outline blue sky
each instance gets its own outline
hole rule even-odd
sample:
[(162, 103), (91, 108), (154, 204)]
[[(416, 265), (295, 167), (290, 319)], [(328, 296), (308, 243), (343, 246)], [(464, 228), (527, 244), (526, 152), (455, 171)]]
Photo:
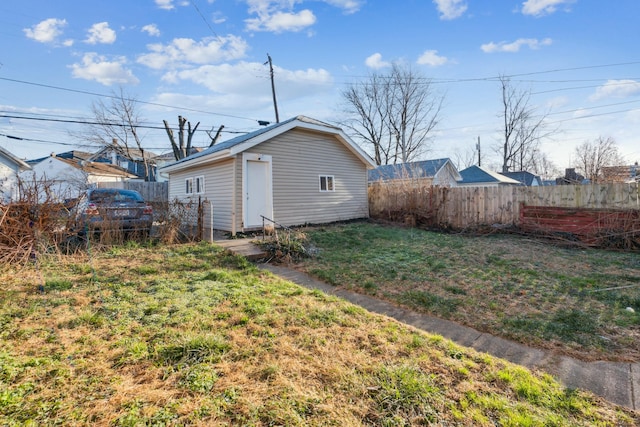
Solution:
[[(602, 136), (615, 138), (628, 163), (640, 160), (640, 97), (639, 0), (550, 0), (198, 0), (62, 0), (9, 0), (0, 5), (0, 116), (0, 145), (21, 157), (32, 158), (80, 147), (81, 142), (70, 134), (82, 131), (83, 125), (48, 120), (90, 120), (90, 106), (101, 95), (122, 89), (142, 102), (139, 110), (149, 126), (161, 126), (164, 118), (176, 127), (178, 115), (183, 115), (203, 131), (225, 125), (224, 139), (258, 128), (258, 120), (275, 121), (266, 53), (272, 56), (280, 120), (300, 114), (335, 123), (341, 116), (341, 91), (373, 72), (384, 72), (394, 62), (404, 63), (431, 80), (434, 92), (446, 98), (429, 158), (456, 157), (471, 152), (480, 136), (486, 163), (497, 168), (497, 157), (491, 151), (500, 139), (500, 89), (495, 77), (507, 74), (520, 89), (532, 91), (531, 101), (557, 131), (541, 147), (561, 169), (572, 166), (573, 149), (582, 142)], [(162, 129), (145, 129), (143, 145), (159, 153), (169, 150), (168, 138)], [(200, 131), (194, 143), (205, 146), (209, 137)]]

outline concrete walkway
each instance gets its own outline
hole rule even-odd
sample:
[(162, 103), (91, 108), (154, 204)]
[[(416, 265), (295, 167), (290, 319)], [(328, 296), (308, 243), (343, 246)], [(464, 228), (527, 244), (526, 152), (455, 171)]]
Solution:
[(213, 243), (222, 247), (238, 255), (243, 256), (249, 260), (255, 261), (266, 258), (266, 252), (252, 242), (256, 240), (256, 238), (243, 238), (231, 239), (217, 236)]
[(640, 363), (620, 363), (600, 361), (594, 362), (585, 362), (564, 356), (560, 356), (548, 351), (533, 348), (480, 332), (453, 322), (413, 312), (375, 298), (335, 287), (317, 280), (304, 273), (286, 267), (267, 264), (258, 264), (260, 268), (267, 270), (281, 277), (311, 289), (317, 289), (329, 294), (337, 296), (373, 312), (391, 317), (401, 322), (431, 333), (439, 334), (461, 345), (502, 358), (531, 369), (537, 369), (547, 372), (561, 381), (566, 387), (586, 389), (614, 403), (635, 410), (640, 408)]

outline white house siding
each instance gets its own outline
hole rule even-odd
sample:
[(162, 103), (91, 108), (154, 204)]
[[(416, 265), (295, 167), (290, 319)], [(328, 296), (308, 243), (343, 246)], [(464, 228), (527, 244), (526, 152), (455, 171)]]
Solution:
[(16, 191), (17, 175), (16, 170), (4, 162), (2, 161), (2, 157), (0, 157), (0, 202), (6, 203), (10, 201), (14, 198)]
[[(367, 173), (366, 166), (334, 136), (297, 129), (293, 129), (270, 140), (251, 148), (247, 152), (272, 155), (274, 220), (283, 225), (299, 225), (307, 223), (324, 223), (359, 218), (368, 217)], [(320, 174), (334, 176), (335, 192), (319, 192), (319, 178)], [(237, 173), (236, 187), (237, 191), (236, 200), (240, 211), (242, 204), (242, 173)], [(237, 160), (237, 170), (241, 172), (242, 158)], [(238, 215), (237, 221), (242, 221), (242, 216)]]
[(448, 163), (437, 172), (434, 178), (433, 184), (440, 186), (447, 186), (452, 187), (457, 186), (456, 176), (452, 166)]
[[(197, 203), (199, 196), (203, 201), (207, 200), (213, 204), (213, 221), (214, 229), (226, 230), (231, 231), (232, 218), (233, 176), (233, 160), (230, 159), (222, 162), (191, 168), (187, 170), (171, 173), (169, 181), (169, 202), (177, 199), (183, 202), (187, 202), (191, 200)], [(204, 194), (194, 194), (190, 196), (185, 193), (185, 179), (190, 178), (195, 178), (200, 176), (204, 177)], [(204, 225), (205, 223), (205, 236), (209, 234), (210, 212), (205, 210)]]
[(59, 200), (76, 197), (88, 188), (89, 184), (87, 175), (80, 170), (73, 167), (54, 157), (50, 157), (34, 165), (30, 171), (21, 172), (20, 176), (25, 186), (38, 191), (40, 200), (43, 201), (50, 197)]

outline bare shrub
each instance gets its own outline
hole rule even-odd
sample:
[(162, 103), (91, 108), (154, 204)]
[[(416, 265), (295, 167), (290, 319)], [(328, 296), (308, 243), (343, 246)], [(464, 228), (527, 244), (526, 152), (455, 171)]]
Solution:
[(199, 239), (202, 234), (199, 230), (199, 223), (198, 218), (200, 210), (196, 201), (182, 201), (176, 199), (167, 203), (154, 203), (154, 221), (157, 225), (157, 230), (156, 235), (160, 242), (169, 244), (174, 243), (195, 241)]
[(62, 241), (66, 239), (69, 217), (68, 207), (56, 197), (51, 183), (44, 181), (33, 181), (29, 182), (18, 180), (19, 197), (17, 201), (0, 206), (0, 262), (7, 263), (18, 263), (23, 264), (38, 253), (58, 252)]
[(445, 190), (441, 187), (433, 186), (431, 179), (407, 178), (385, 182), (381, 181), (370, 184), (368, 191), (370, 214), (371, 218), (403, 223), (409, 226), (420, 226), (433, 227), (439, 225), (438, 213), (442, 198), (437, 196)]

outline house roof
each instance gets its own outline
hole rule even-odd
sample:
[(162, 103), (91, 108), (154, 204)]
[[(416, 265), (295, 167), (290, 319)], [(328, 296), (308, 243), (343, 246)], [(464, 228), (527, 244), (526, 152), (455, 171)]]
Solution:
[(447, 163), (451, 163), (449, 158), (436, 159), (391, 165), (382, 165), (372, 170), (368, 171), (368, 181), (370, 182), (400, 179), (433, 178)]
[(286, 120), (231, 139), (215, 145), (197, 153), (161, 168), (162, 172), (172, 172), (210, 161), (227, 158), (244, 151), (252, 147), (275, 137), (295, 128), (299, 128), (331, 134), (335, 136), (364, 163), (370, 168), (376, 167), (373, 160), (338, 127), (304, 116), (297, 116)]
[(125, 169), (118, 166), (105, 163), (97, 162), (80, 161), (55, 157), (58, 160), (70, 166), (83, 171), (84, 172), (91, 175), (110, 176), (129, 178), (137, 178), (137, 175), (130, 173)]
[(1, 155), (17, 165), (20, 171), (31, 169), (31, 166), (27, 163), (8, 151), (1, 147), (0, 148), (0, 155)]
[(130, 158), (134, 161), (143, 161), (143, 154), (145, 159), (151, 159), (157, 156), (157, 154), (148, 150), (144, 150), (144, 152), (137, 148), (123, 146), (116, 142), (112, 143), (104, 146), (90, 156), (87, 160), (93, 160), (114, 151), (119, 154)]
[[(60, 153), (55, 153), (55, 157), (58, 158), (72, 159), (81, 160), (86, 160), (93, 155), (92, 154), (84, 151), (73, 150), (69, 151)], [(39, 158), (27, 160), (27, 164), (34, 165), (38, 163), (51, 157), (51, 155)]]
[(500, 174), (507, 177), (518, 181), (526, 186), (532, 186), (534, 180), (537, 180), (538, 185), (542, 185), (542, 181), (540, 177), (527, 171), (517, 171), (513, 172), (501, 172)]
[(500, 173), (490, 171), (478, 166), (474, 165), (459, 172), (463, 179), (459, 184), (485, 184), (492, 183), (510, 185), (522, 185), (519, 181), (500, 174)]

